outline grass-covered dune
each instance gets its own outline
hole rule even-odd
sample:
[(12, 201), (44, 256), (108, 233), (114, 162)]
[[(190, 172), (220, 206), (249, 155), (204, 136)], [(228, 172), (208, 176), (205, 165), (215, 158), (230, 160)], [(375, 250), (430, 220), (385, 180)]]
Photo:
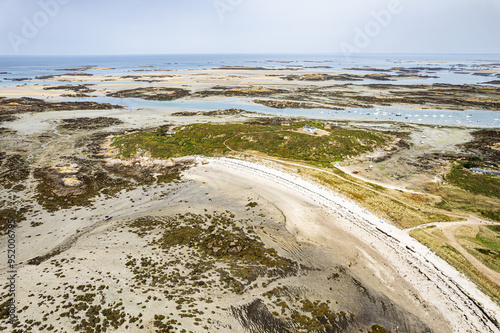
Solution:
[[(330, 166), (332, 162), (339, 161), (348, 156), (353, 156), (370, 151), (387, 143), (389, 138), (381, 134), (364, 131), (339, 128), (333, 128), (320, 122), (295, 122), (282, 126), (235, 124), (214, 125), (210, 124), (193, 124), (177, 129), (176, 134), (166, 134), (161, 130), (149, 132), (140, 132), (114, 138), (113, 146), (119, 150), (119, 156), (126, 158), (134, 156), (139, 152), (147, 151), (155, 158), (172, 158), (193, 155), (219, 156), (232, 150), (241, 152), (246, 151), (258, 152), (271, 156), (302, 161), (315, 165), (325, 167)], [(302, 130), (305, 125), (318, 127), (319, 131), (315, 134), (308, 133)]]

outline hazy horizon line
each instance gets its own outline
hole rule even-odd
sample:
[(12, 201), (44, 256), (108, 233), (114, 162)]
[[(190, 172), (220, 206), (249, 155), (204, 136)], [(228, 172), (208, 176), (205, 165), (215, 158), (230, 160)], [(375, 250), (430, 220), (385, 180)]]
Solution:
[[(152, 56), (175, 55), (288, 55), (292, 56), (303, 55), (322, 55), (332, 56), (336, 55), (345, 56), (342, 52), (330, 53), (275, 53), (277, 52), (263, 53), (259, 52), (255, 53), (242, 53), (238, 52), (222, 53), (180, 53), (127, 53), (105, 54), (15, 54), (17, 55), (9, 54), (0, 54), (1, 57), (16, 57), (59, 56), (69, 56), (67, 57), (76, 56)], [(466, 53), (430, 52), (410, 52), (412, 53), (404, 52), (368, 52), (364, 53), (357, 53), (350, 56), (375, 55), (500, 55), (500, 53)]]

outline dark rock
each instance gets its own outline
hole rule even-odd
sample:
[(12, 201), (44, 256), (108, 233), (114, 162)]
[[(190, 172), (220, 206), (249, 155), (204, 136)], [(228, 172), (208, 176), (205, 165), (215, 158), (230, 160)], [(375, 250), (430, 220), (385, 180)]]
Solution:
[(282, 109), (286, 108), (307, 109), (322, 109), (339, 110), (343, 110), (343, 108), (328, 105), (309, 103), (289, 101), (267, 100), (255, 100), (252, 102), (259, 104), (269, 107)]
[(4, 78), (4, 80), (17, 81), (30, 81), (33, 79), (29, 78)]
[(190, 95), (190, 91), (185, 89), (178, 88), (158, 87), (149, 87), (145, 88), (139, 88), (135, 89), (123, 90), (113, 93), (106, 95), (110, 97), (125, 98), (139, 98), (147, 100), (153, 100), (166, 101), (173, 100), (185, 97)]
[(67, 110), (100, 110), (119, 109), (123, 108), (122, 106), (109, 104), (110, 103), (84, 102), (49, 102), (44, 100), (25, 97), (22, 98), (0, 99), (0, 115), (10, 115), (19, 113), (32, 112), (58, 111)]
[(172, 116), (226, 116), (230, 115), (251, 114), (257, 114), (254, 112), (247, 111), (245, 110), (232, 108), (232, 109), (221, 110), (207, 111), (200, 111), (196, 112), (192, 111), (177, 112), (172, 114)]
[(62, 124), (58, 127), (69, 130), (90, 130), (104, 128), (111, 126), (118, 125), (124, 122), (115, 118), (104, 117), (90, 118), (84, 117), (80, 118), (65, 119), (61, 120)]

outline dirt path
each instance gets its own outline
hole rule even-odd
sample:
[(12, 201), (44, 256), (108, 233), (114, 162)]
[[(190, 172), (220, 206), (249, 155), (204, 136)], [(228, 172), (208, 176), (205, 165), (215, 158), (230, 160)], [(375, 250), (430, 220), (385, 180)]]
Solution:
[(345, 168), (339, 165), (340, 164), (335, 162), (334, 167), (343, 172), (354, 178), (358, 179), (364, 182), (373, 184), (387, 188), (401, 191), (411, 193), (420, 193), (415, 191), (409, 190), (405, 188), (396, 186), (381, 182), (373, 181), (358, 175), (356, 175)]
[(474, 216), (468, 216), (466, 221), (456, 222), (436, 222), (405, 229), (408, 233), (413, 230), (434, 226), (443, 232), (447, 239), (447, 243), (454, 248), (477, 269), (488, 278), (494, 282), (500, 285), (500, 274), (486, 266), (463, 248), (458, 242), (455, 236), (455, 231), (462, 226), (475, 226), (500, 225), (500, 223), (487, 222)]
[(457, 217), (466, 218), (466, 220), (464, 221), (450, 222), (433, 222), (425, 224), (423, 224), (413, 227), (405, 229), (408, 233), (409, 232), (416, 229), (420, 229), (433, 226), (437, 227), (446, 226), (453, 226), (476, 225), (500, 225), (500, 223), (488, 222), (479, 219), (479, 218), (470, 215), (466, 217), (461, 215), (448, 214), (448, 215)]
[(444, 233), (447, 239), (446, 243), (456, 249), (468, 262), (489, 279), (495, 283), (500, 284), (500, 273), (497, 272), (491, 269), (478, 260), (459, 244), (455, 236), (455, 232), (460, 226), (477, 225), (500, 225), (500, 223), (487, 222), (473, 216), (469, 216), (466, 221), (456, 222), (436, 222), (405, 229), (408, 233), (413, 230), (434, 226)]
[[(498, 284), (500, 283), (500, 273), (496, 272), (485, 265), (464, 249), (458, 242), (455, 236), (455, 231), (460, 226), (454, 225), (452, 226), (440, 226), (439, 229), (444, 233), (448, 240), (448, 244), (453, 247), (473, 265), (477, 269), (488, 278), (492, 281)], [(467, 225), (477, 225), (477, 223), (470, 223)]]

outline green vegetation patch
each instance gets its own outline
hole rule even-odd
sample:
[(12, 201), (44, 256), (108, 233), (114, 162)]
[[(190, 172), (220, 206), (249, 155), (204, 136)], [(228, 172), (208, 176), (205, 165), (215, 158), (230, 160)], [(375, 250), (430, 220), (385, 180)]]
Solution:
[(468, 170), (459, 164), (455, 164), (450, 172), (445, 178), (449, 183), (475, 194), (479, 194), (491, 197), (500, 198), (500, 177), (472, 172)]
[(148, 167), (134, 166), (129, 166), (118, 164), (104, 167), (94, 161), (71, 166), (36, 168), (33, 174), (38, 183), (36, 188), (37, 192), (36, 199), (47, 211), (51, 212), (76, 206), (90, 206), (96, 197), (101, 196), (112, 197), (124, 190), (131, 190), (141, 185), (151, 185), (155, 183), (165, 183), (174, 182), (179, 179), (180, 171), (189, 167), (190, 162), (179, 163), (173, 166)]
[[(61, 307), (60, 317), (69, 319), (74, 326), (74, 331), (93, 332), (105, 332), (109, 330), (116, 330), (123, 325), (133, 317), (125, 312), (125, 308), (122, 302), (111, 302), (109, 303), (105, 301), (106, 297), (104, 291), (107, 287), (102, 284), (99, 288), (93, 285), (80, 285), (75, 288), (71, 285), (72, 294), (68, 293), (62, 296), (67, 300)], [(91, 293), (85, 291), (95, 291)]]
[(129, 258), (126, 264), (135, 276), (135, 280), (142, 285), (149, 286), (183, 289), (187, 295), (214, 288), (230, 291), (237, 294), (242, 294), (246, 288), (252, 288), (257, 286), (257, 280), (270, 281), (297, 274), (299, 270), (298, 264), (291, 260), (280, 256), (274, 249), (266, 247), (250, 225), (251, 221), (235, 220), (233, 215), (228, 212), (202, 215), (189, 214), (183, 215), (177, 215), (171, 218), (155, 218), (149, 217), (141, 218), (131, 223), (131, 231), (147, 239), (150, 246), (161, 249), (164, 253), (164, 258), (176, 258), (181, 251), (185, 260), (181, 263), (178, 259), (162, 263), (153, 257)]
[[(459, 238), (464, 241), (462, 245), (467, 249), (467, 251), (473, 255), (485, 265), (490, 268), (500, 273), (500, 230), (499, 226), (480, 226), (474, 237), (468, 236), (463, 236)], [(461, 229), (469, 228), (466, 226)]]
[(500, 198), (486, 196), (472, 193), (464, 189), (457, 187), (450, 183), (444, 186), (440, 186), (436, 184), (432, 184), (426, 186), (426, 190), (429, 194), (433, 194), (441, 197), (441, 201), (433, 205), (436, 207), (452, 212), (455, 211), (459, 212), (464, 211), (473, 213), (495, 221), (500, 221), (500, 210), (498, 210), (500, 203)]
[(369, 333), (388, 333), (388, 331), (384, 328), (378, 325), (373, 325), (368, 332)]
[(19, 184), (23, 183), (28, 177), (30, 173), (29, 167), (27, 162), (23, 159), (21, 155), (17, 154), (12, 154), (10, 155), (4, 152), (0, 152), (0, 186), (6, 189), (10, 189)]
[(483, 217), (484, 215), (484, 217), (495, 221), (500, 222), (500, 210), (493, 211), (491, 210), (481, 210), (480, 212)]
[(322, 302), (318, 300), (313, 302), (308, 299), (299, 300), (302, 305), (302, 309), (303, 314), (294, 313), (290, 316), (299, 328), (299, 332), (327, 332), (344, 331), (354, 320), (355, 315), (353, 314), (349, 315), (342, 311), (336, 313), (331, 310), (329, 302)]
[[(119, 155), (124, 158), (132, 157), (138, 153), (147, 152), (155, 158), (172, 158), (192, 155), (219, 156), (233, 151), (256, 151), (267, 155), (286, 159), (297, 160), (320, 166), (330, 166), (332, 162), (339, 161), (348, 156), (352, 156), (371, 151), (376, 147), (383, 146), (389, 139), (384, 135), (358, 130), (353, 130), (338, 128), (330, 129), (320, 122), (297, 122), (284, 126), (277, 126), (238, 124), (224, 124), (220, 125), (202, 124), (193, 124), (177, 130), (175, 134), (167, 135), (157, 132), (146, 132), (136, 133), (114, 138), (113, 146), (119, 150)], [(306, 125), (315, 127), (322, 130), (321, 134), (309, 134), (300, 129)]]
[(124, 189), (130, 189), (134, 187), (131, 181), (126, 179), (116, 177), (112, 177), (102, 170), (91, 170), (85, 169), (87, 172), (76, 175), (69, 175), (76, 179), (79, 184), (78, 186), (65, 186), (63, 180), (66, 175), (58, 173), (56, 170), (49, 168), (40, 168), (35, 170), (34, 177), (38, 181), (36, 198), (39, 204), (43, 206), (47, 211), (52, 212), (62, 209), (67, 209), (76, 206), (87, 206), (91, 205), (93, 200), (96, 196), (103, 195), (112, 196), (118, 193)]
[[(16, 312), (23, 321), (18, 321), (16, 325), (17, 329), (11, 332), (44, 332), (59, 331), (55, 326), (49, 323), (54, 317), (59, 324), (65, 323), (71, 327), (70, 331), (94, 333), (107, 332), (123, 332), (131, 329), (144, 330), (142, 315), (134, 316), (128, 313), (122, 301), (117, 302), (109, 300), (109, 286), (103, 284), (97, 285), (95, 280), (83, 285), (72, 285), (64, 282), (56, 289), (61, 291), (55, 296), (45, 292), (40, 293), (32, 292), (28, 297), (39, 302), (32, 305), (38, 309), (37, 315), (44, 315), (41, 318), (26, 316), (25, 311), (31, 306), (27, 305)], [(7, 302), (0, 304), (0, 331), (9, 329), (1, 325), (7, 325), (8, 317)], [(64, 258), (60, 261), (53, 260), (49, 263), (57, 267), (61, 267), (70, 262)], [(50, 307), (50, 312), (43, 308)], [(5, 300), (6, 293), (1, 295)]]
[[(319, 300), (311, 300), (304, 296), (302, 291), (296, 287), (280, 286), (273, 288), (262, 295), (266, 297), (271, 301), (274, 308), (280, 311), (273, 311), (272, 314), (276, 319), (293, 327), (299, 332), (319, 332), (323, 333), (351, 331), (356, 326), (360, 326), (364, 325), (355, 321), (356, 315), (352, 313), (347, 313), (343, 311), (334, 310), (334, 306), (330, 300), (323, 301)], [(386, 332), (382, 326), (374, 325), (370, 328), (375, 332)], [(237, 311), (233, 308), (233, 313), (240, 315)], [(374, 330), (374, 327), (380, 328), (380, 331)]]
[(24, 207), (20, 209), (6, 208), (0, 210), (0, 236), (8, 233), (9, 224), (13, 224), (16, 225), (20, 222), (26, 220), (25, 215), (28, 210), (28, 207)]

